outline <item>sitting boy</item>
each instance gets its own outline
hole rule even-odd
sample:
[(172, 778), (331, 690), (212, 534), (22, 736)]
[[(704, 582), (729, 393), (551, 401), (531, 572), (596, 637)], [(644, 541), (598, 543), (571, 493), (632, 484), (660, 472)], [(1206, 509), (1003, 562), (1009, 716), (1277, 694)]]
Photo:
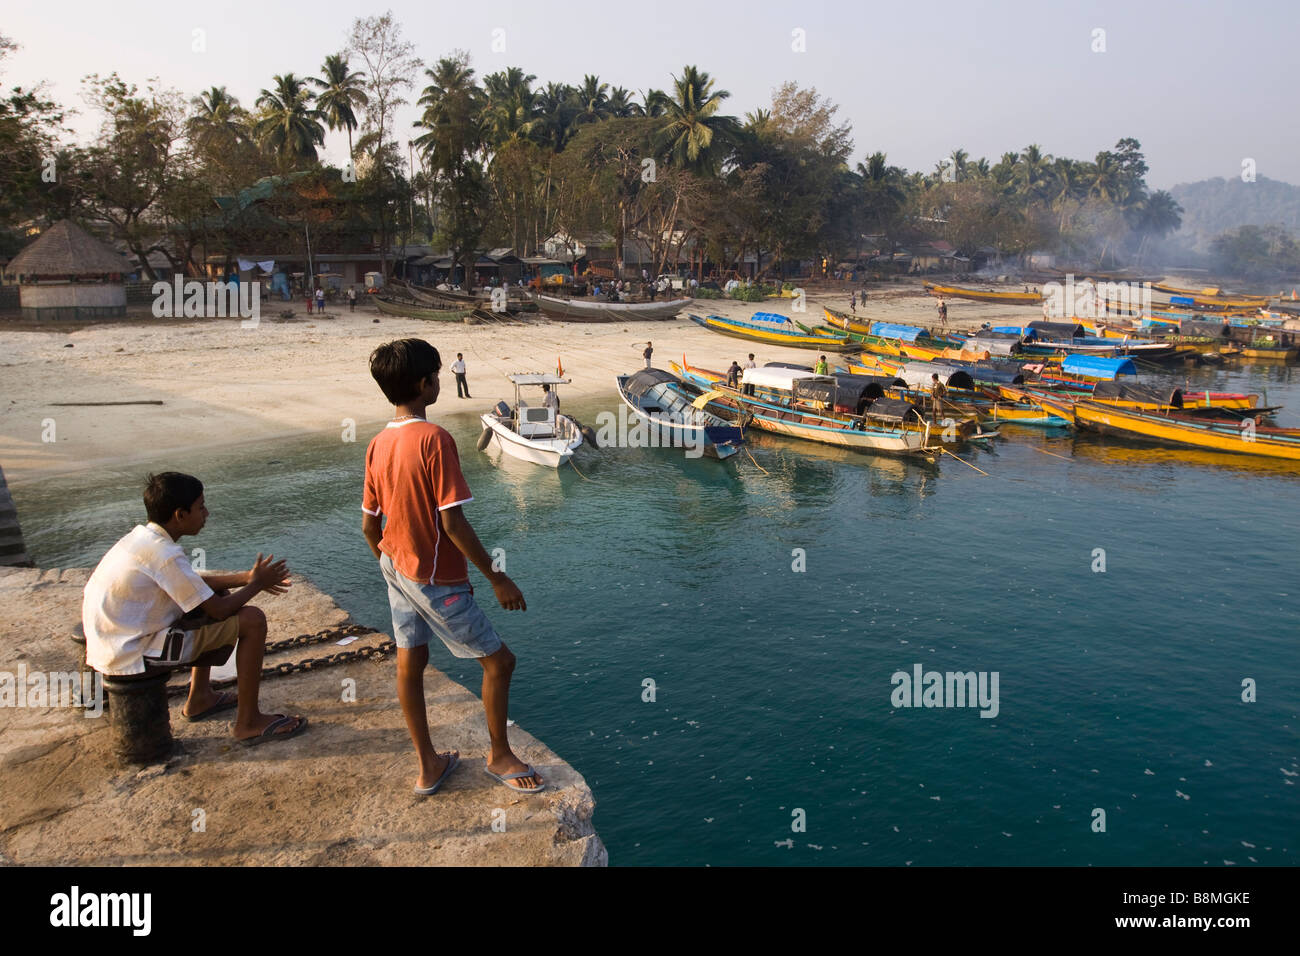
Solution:
[[(257, 703), (267, 627), (264, 613), (246, 603), (262, 590), (277, 595), (289, 587), (287, 564), (258, 555), (252, 570), (236, 574), (198, 574), (192, 567), (178, 539), (199, 533), (208, 518), (202, 483), (194, 476), (168, 472), (149, 476), (143, 498), (149, 523), (137, 526), (110, 549), (90, 577), (84, 590), (82, 611), (88, 665), (106, 676), (128, 676), (192, 666), (189, 696), (182, 713), (188, 720), (199, 720), (235, 706), (234, 737), (249, 744), (292, 736), (307, 726), (305, 717), (262, 714)], [(210, 684), (210, 665), (225, 663), (233, 646), (236, 655), (237, 695), (215, 693)]]
[(457, 446), (446, 430), (425, 420), (425, 409), (439, 397), (440, 355), (434, 347), (420, 339), (403, 339), (378, 347), (369, 358), (372, 376), (395, 409), (395, 416), (367, 448), (363, 497), (363, 532), (387, 583), (397, 654), (397, 694), (420, 763), (415, 793), (433, 795), (459, 764), (459, 752), (436, 753), (429, 735), (423, 681), (430, 640), (436, 635), (456, 657), (477, 659), (483, 669), (482, 698), (492, 748), (483, 769), (509, 789), (523, 793), (541, 792), (544, 779), (512, 752), (507, 739), (508, 692), (516, 659), (473, 600), (466, 559), (470, 558), (491, 584), (500, 605), (507, 610), (526, 610), (522, 593), (506, 574), (496, 569), (460, 507), (473, 499), (460, 469)]

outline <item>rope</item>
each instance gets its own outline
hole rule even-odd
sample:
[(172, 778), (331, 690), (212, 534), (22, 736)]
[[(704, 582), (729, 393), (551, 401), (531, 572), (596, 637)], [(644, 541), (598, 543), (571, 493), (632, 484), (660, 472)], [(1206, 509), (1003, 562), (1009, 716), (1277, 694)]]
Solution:
[(583, 479), (588, 481), (593, 480), (586, 476), (577, 468), (576, 463), (573, 456), (569, 457), (568, 462), (572, 465), (574, 469)]
[(756, 467), (766, 475), (770, 476), (770, 472), (769, 472), (760, 465), (758, 463), (754, 458), (748, 448), (745, 448), (744, 450)]
[(945, 449), (940, 449), (943, 453), (952, 457), (983, 475), (987, 477), (991, 475), (968, 462), (944, 448)]
[(1066, 456), (1062, 456), (1045, 450), (1032, 445), (1028, 445), (1033, 449), (1042, 453), (1056, 457), (1062, 460), (1070, 461), (1071, 459)]

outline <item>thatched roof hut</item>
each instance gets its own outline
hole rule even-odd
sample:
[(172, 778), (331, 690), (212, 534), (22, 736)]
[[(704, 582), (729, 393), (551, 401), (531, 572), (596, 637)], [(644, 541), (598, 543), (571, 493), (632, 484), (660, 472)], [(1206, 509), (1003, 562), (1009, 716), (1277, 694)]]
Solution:
[(62, 220), (44, 231), (39, 237), (4, 266), (5, 278), (19, 283), (22, 312), (27, 318), (91, 318), (125, 315), (125, 290), (121, 280), (125, 262), (121, 255), (70, 220)]

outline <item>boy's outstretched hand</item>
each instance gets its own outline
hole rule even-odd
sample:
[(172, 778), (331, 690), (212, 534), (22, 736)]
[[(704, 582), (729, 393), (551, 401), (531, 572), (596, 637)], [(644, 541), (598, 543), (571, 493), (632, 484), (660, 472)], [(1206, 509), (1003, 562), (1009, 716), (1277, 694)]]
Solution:
[(286, 560), (274, 561), (274, 554), (266, 557), (259, 553), (250, 572), (250, 583), (256, 585), (259, 590), (274, 594), (284, 593), (290, 586)]
[(504, 610), (526, 610), (526, 604), (521, 591), (507, 575), (501, 573), (491, 580), (497, 600)]

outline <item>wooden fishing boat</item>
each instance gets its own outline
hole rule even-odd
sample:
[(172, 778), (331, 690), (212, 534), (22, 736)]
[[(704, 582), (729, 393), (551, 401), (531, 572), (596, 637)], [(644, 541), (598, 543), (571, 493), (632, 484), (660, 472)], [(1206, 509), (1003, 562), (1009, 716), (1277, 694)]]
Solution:
[(630, 302), (610, 302), (603, 299), (566, 299), (538, 293), (535, 297), (542, 314), (555, 319), (582, 322), (609, 322), (633, 320), (667, 321), (673, 319), (692, 299), (682, 298), (665, 301)]
[(1039, 292), (1022, 292), (998, 291), (990, 289), (984, 290), (945, 286), (926, 282), (922, 285), (931, 295), (967, 299), (976, 301), (1011, 304), (1040, 304), (1043, 300), (1043, 295)]
[(373, 297), (376, 305), (384, 314), (434, 321), (461, 322), (473, 311), (473, 307), (468, 307), (453, 309), (436, 309), (421, 305), (409, 300), (396, 300), (380, 294)]
[(1082, 400), (1074, 405), (1074, 420), (1079, 427), (1167, 444), (1183, 445), (1218, 451), (1282, 459), (1300, 462), (1300, 436), (1263, 433), (1251, 423), (1244, 423), (1233, 432), (1210, 424), (1140, 412), (1123, 410)]
[(1193, 304), (1203, 307), (1211, 307), (1245, 309), (1257, 309), (1267, 306), (1271, 300), (1272, 296), (1240, 295), (1224, 295), (1219, 288), (1210, 287), (1194, 290), (1184, 289), (1159, 282), (1151, 284), (1153, 289), (1181, 299), (1190, 299)]
[(829, 397), (838, 389), (835, 378), (792, 369), (768, 368), (744, 370), (744, 382), (756, 391), (752, 396), (725, 385), (722, 373), (674, 362), (670, 367), (685, 380), (706, 389), (707, 409), (725, 418), (777, 434), (853, 449), (906, 457), (917, 456), (933, 459), (942, 454), (941, 437), (911, 403), (877, 397), (861, 415), (837, 413)]
[(721, 334), (788, 347), (836, 352), (854, 352), (859, 350), (859, 345), (847, 337), (840, 337), (824, 334), (808, 334), (799, 330), (797, 325), (786, 317), (770, 313), (758, 312), (749, 321), (735, 320), (715, 315), (702, 317), (692, 314), (688, 318), (699, 325)]
[(615, 377), (619, 393), (627, 407), (649, 428), (647, 439), (651, 447), (685, 448), (689, 457), (699, 457), (690, 453), (695, 449), (713, 458), (723, 460), (737, 453), (744, 440), (743, 431), (724, 418), (694, 404), (701, 394), (698, 389), (688, 390), (676, 376), (660, 369), (651, 368)]
[(581, 427), (573, 418), (559, 414), (557, 409), (543, 402), (535, 405), (521, 399), (520, 388), (527, 386), (547, 386), (551, 389), (571, 381), (551, 373), (514, 373), (506, 376), (515, 388), (515, 400), (513, 406), (502, 401), (480, 417), (485, 428), (478, 442), (478, 450), (486, 450), (494, 441), (500, 450), (516, 458), (549, 467), (557, 467), (569, 460), (585, 440)]

